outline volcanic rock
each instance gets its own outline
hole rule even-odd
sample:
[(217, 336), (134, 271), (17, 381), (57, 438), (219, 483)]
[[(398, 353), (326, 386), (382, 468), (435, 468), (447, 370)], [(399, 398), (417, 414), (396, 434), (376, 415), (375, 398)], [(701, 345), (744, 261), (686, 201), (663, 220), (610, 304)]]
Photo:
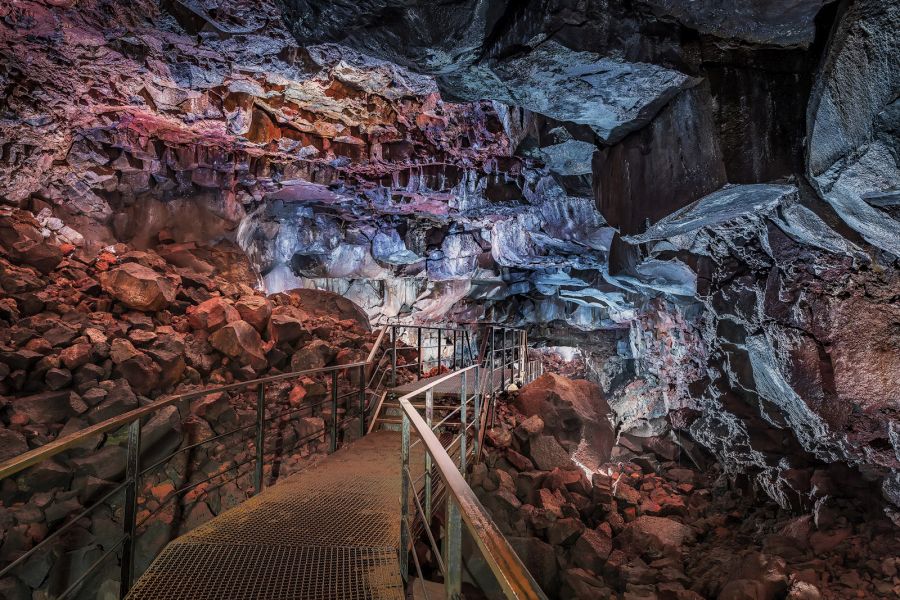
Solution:
[(242, 319), (237, 309), (220, 297), (216, 296), (195, 306), (189, 307), (187, 311), (188, 320), (192, 328), (214, 332), (227, 324)]
[(246, 321), (238, 320), (224, 326), (209, 337), (209, 343), (215, 348), (227, 356), (238, 359), (242, 364), (247, 365), (258, 371), (264, 369), (268, 364), (264, 354), (264, 345), (259, 333)]
[(130, 308), (142, 311), (158, 311), (169, 305), (175, 298), (177, 291), (177, 286), (171, 280), (151, 269), (137, 263), (126, 263), (106, 273), (101, 274), (100, 279), (103, 290)]
[(589, 466), (596, 466), (607, 461), (615, 439), (614, 431), (606, 416), (610, 410), (598, 386), (583, 380), (570, 380), (554, 374), (548, 373), (522, 388), (516, 397), (516, 406), (527, 416), (539, 416), (544, 422), (543, 432), (554, 435), (560, 442), (567, 442), (577, 447), (581, 445), (576, 454), (580, 462)]

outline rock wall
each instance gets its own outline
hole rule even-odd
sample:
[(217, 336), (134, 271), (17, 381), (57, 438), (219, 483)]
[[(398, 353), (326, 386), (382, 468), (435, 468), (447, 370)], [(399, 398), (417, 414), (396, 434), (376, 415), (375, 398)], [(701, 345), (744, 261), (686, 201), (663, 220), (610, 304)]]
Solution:
[[(824, 464), (847, 463), (896, 503), (900, 497), (896, 338), (898, 209), (897, 8), (889, 0), (745, 2), (740, 6), (663, 0), (373, 1), (280, 0), (276, 2), (144, 1), (118, 5), (25, 0), (0, 8), (0, 136), (0, 196), (3, 206), (32, 212), (38, 224), (0, 239), (13, 271), (25, 265), (51, 270), (60, 253), (40, 243), (45, 236), (83, 249), (87, 261), (118, 242), (143, 251), (184, 243), (237, 245), (252, 268), (234, 267), (225, 277), (275, 293), (300, 287), (330, 290), (355, 300), (371, 318), (426, 322), (486, 319), (527, 327), (537, 344), (580, 346), (592, 377), (603, 383), (621, 428), (646, 435), (671, 427), (712, 450), (728, 472), (745, 471), (782, 506), (811, 503), (809, 475)], [(143, 307), (169, 302), (173, 290), (162, 280)], [(108, 288), (143, 279), (128, 266), (105, 283)], [(194, 260), (179, 253), (179, 268), (195, 271)], [(244, 338), (237, 331), (222, 347)]]

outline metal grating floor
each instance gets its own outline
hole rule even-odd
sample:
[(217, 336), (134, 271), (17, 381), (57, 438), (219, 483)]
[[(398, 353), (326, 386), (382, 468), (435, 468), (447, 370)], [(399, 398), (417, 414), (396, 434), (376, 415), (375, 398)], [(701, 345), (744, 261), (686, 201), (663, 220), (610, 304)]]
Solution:
[[(128, 600), (225, 600), (300, 599), (319, 600), (345, 598), (400, 599), (404, 597), (397, 552), (400, 534), (399, 498), (400, 488), (400, 436), (397, 432), (379, 431), (365, 436), (304, 471), (290, 477), (169, 544), (127, 595)], [(422, 462), (414, 459), (411, 466)]]
[(396, 548), (308, 547), (205, 544), (173, 544), (153, 564), (132, 590), (128, 598), (219, 600), (233, 599), (278, 600), (307, 599), (311, 600), (364, 599), (391, 600), (404, 597), (404, 589), (399, 574)]

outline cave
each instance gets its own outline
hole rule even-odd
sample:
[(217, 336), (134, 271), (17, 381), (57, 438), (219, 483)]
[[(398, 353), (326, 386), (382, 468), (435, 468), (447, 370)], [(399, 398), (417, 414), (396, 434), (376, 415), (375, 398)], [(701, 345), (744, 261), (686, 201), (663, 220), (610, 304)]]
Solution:
[(608, 600), (811, 600), (900, 597), (900, 5), (894, 0), (79, 0), (10, 0), (0, 6), (0, 598), (14, 600), (202, 598), (594, 598)]

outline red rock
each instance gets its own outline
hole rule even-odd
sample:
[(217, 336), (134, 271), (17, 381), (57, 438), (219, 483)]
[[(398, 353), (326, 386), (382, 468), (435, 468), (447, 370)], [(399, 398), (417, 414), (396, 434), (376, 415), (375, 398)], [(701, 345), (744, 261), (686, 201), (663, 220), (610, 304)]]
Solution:
[(557, 546), (565, 546), (573, 544), (585, 530), (585, 525), (579, 520), (575, 518), (564, 518), (558, 520), (547, 528), (546, 533), (548, 543)]
[(851, 528), (840, 528), (829, 531), (816, 531), (810, 536), (809, 541), (812, 551), (817, 556), (831, 551), (836, 548), (849, 537), (852, 532)]
[(546, 510), (558, 518), (562, 518), (562, 506), (565, 502), (565, 500), (558, 491), (553, 491), (543, 488), (537, 491), (538, 493), (536, 505)]
[(239, 320), (228, 324), (209, 336), (209, 343), (215, 348), (227, 356), (241, 360), (241, 364), (248, 365), (258, 371), (264, 369), (268, 364), (264, 354), (263, 342), (257, 331), (247, 321)]
[(87, 343), (79, 343), (62, 350), (60, 354), (60, 358), (64, 365), (70, 370), (74, 370), (88, 363), (90, 359), (91, 345)]
[(496, 448), (508, 448), (512, 442), (512, 435), (510, 431), (502, 426), (497, 428), (489, 429), (485, 434), (486, 438), (491, 445)]
[(549, 471), (559, 467), (566, 469), (574, 468), (574, 464), (568, 454), (559, 444), (554, 437), (547, 435), (541, 435), (530, 439), (528, 446), (528, 454), (538, 469), (546, 471)]
[(308, 341), (312, 337), (304, 324), (305, 316), (301, 311), (289, 306), (280, 306), (274, 308), (268, 323), (268, 334), (269, 340), (273, 341), (276, 345), (289, 344)]
[(292, 406), (296, 406), (300, 405), (307, 396), (307, 392), (306, 388), (299, 384), (292, 387), (288, 397), (288, 401)]
[(549, 473), (544, 481), (544, 486), (554, 490), (560, 490), (577, 491), (581, 492), (586, 491), (582, 485), (583, 472), (579, 470), (565, 470), (556, 468)]
[(615, 439), (615, 433), (607, 417), (610, 409), (598, 386), (585, 380), (573, 380), (547, 373), (524, 387), (514, 399), (515, 406), (526, 416), (539, 415), (544, 423), (544, 434), (553, 434), (558, 440), (579, 444), (585, 439), (586, 444), (581, 444), (578, 460), (593, 470), (608, 461)]
[[(327, 342), (320, 340), (313, 340), (312, 342), (297, 350), (293, 355), (291, 359), (291, 371), (304, 371), (314, 369), (318, 369), (329, 365), (334, 359), (337, 354), (337, 350)], [(271, 320), (275, 320), (274, 314)]]
[(641, 503), (642, 498), (640, 493), (621, 479), (613, 485), (613, 496), (620, 501), (620, 506), (626, 505), (635, 506)]
[(266, 329), (272, 312), (272, 305), (270, 301), (264, 297), (260, 296), (244, 296), (235, 305), (241, 319), (249, 323), (261, 333)]
[(544, 429), (544, 422), (539, 415), (532, 415), (520, 423), (517, 428), (517, 433), (521, 432), (523, 439), (541, 434)]
[(682, 468), (673, 468), (666, 471), (666, 476), (671, 480), (682, 483), (692, 483), (695, 477), (694, 471)]
[(597, 574), (601, 574), (604, 566), (612, 550), (612, 539), (604, 532), (590, 529), (586, 529), (577, 540), (573, 548), (572, 555), (574, 564)]
[(133, 389), (140, 394), (148, 394), (158, 388), (161, 372), (160, 366), (155, 363), (151, 357), (137, 350), (129, 341), (122, 338), (116, 338), (111, 345), (110, 357), (115, 364), (117, 370), (128, 382)]
[(173, 281), (151, 269), (137, 263), (126, 263), (111, 271), (101, 274), (100, 281), (103, 290), (130, 308), (142, 311), (159, 311), (166, 307), (176, 298), (177, 286)]
[(186, 314), (191, 327), (196, 330), (205, 330), (211, 332), (216, 331), (227, 324), (242, 319), (237, 309), (220, 297), (216, 296), (209, 299), (203, 302), (198, 305), (189, 307)]
[(531, 460), (512, 449), (508, 449), (506, 456), (507, 461), (520, 471), (530, 471), (534, 469), (534, 466)]
[(159, 502), (165, 501), (175, 490), (175, 486), (170, 482), (163, 482), (161, 484), (151, 487), (150, 492), (153, 497)]
[(11, 405), (13, 415), (20, 424), (28, 423), (47, 424), (62, 422), (73, 415), (69, 402), (69, 392), (65, 390), (49, 391), (13, 399)]
[(645, 554), (653, 556), (671, 556), (680, 554), (684, 543), (692, 541), (695, 536), (694, 530), (688, 526), (666, 518), (650, 516), (641, 516), (627, 524), (617, 538), (624, 549), (638, 555)]

